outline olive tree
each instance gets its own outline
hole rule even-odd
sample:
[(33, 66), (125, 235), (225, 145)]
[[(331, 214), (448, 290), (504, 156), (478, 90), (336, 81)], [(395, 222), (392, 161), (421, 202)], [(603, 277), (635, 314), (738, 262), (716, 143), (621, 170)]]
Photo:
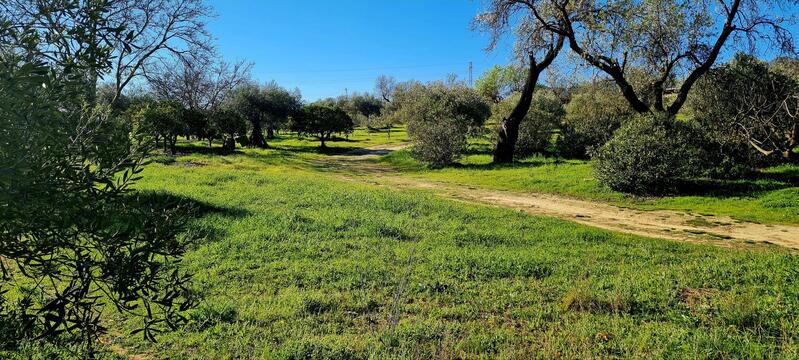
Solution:
[[(570, 50), (588, 64), (606, 74), (616, 83), (621, 93), (635, 111), (641, 113), (664, 112), (673, 117), (681, 110), (693, 85), (711, 69), (723, 52), (739, 48), (753, 49), (760, 44), (769, 44), (772, 48), (788, 52), (794, 51), (791, 33), (783, 25), (787, 19), (781, 16), (796, 0), (670, 0), (662, 1), (628, 0), (595, 1), (589, 0), (531, 0), (510, 2), (521, 4), (529, 10), (529, 14), (537, 20), (536, 25), (566, 38)], [(634, 86), (633, 76), (636, 71), (644, 71), (651, 80), (641, 86)]]
[(136, 122), (140, 124), (141, 129), (153, 136), (157, 142), (162, 142), (164, 151), (175, 154), (176, 150), (177, 137), (188, 132), (188, 128), (184, 118), (184, 110), (180, 104), (176, 102), (165, 101), (163, 102), (155, 102), (142, 106), (140, 110), (134, 115)]
[[(108, 17), (113, 15), (112, 3), (104, 1), (54, 2), (33, 12), (22, 23), (0, 11), (0, 139), (0, 247), (0, 341), (4, 348), (14, 347), (23, 341), (58, 340), (86, 358), (94, 358), (108, 309), (142, 320), (136, 332), (151, 340), (160, 331), (177, 326), (184, 320), (180, 312), (193, 304), (187, 285), (190, 277), (178, 266), (187, 242), (178, 239), (186, 220), (185, 204), (167, 196), (134, 192), (130, 188), (140, 176), (150, 145), (147, 141), (133, 141), (140, 137), (106, 105), (97, 105), (94, 80), (110, 73), (113, 54), (99, 39), (125, 36), (125, 29), (108, 25)], [(49, 22), (48, 17), (70, 24), (68, 33), (31, 31), (23, 25)]]
[(296, 114), (302, 108), (302, 100), (299, 90), (290, 91), (278, 85), (276, 82), (272, 81), (263, 86), (260, 90), (262, 94), (263, 101), (261, 104), (262, 118), (265, 122), (267, 133), (267, 139), (273, 139), (275, 131), (286, 126), (290, 117)]
[(474, 24), (476, 28), (489, 32), (492, 36), (488, 49), (493, 49), (499, 40), (510, 32), (516, 34), (516, 51), (522, 61), (526, 63), (528, 70), (522, 87), (517, 105), (511, 113), (500, 121), (493, 160), (496, 163), (508, 163), (513, 161), (516, 144), (519, 134), (519, 127), (529, 111), (535, 89), (541, 73), (549, 67), (561, 51), (564, 43), (564, 36), (550, 30), (546, 23), (540, 21), (556, 15), (548, 15), (544, 8), (536, 10), (538, 17), (532, 14), (525, 2), (514, 0), (491, 0), (488, 9), (477, 16)]
[(208, 140), (209, 149), (212, 145), (212, 141), (216, 138), (217, 134), (213, 129), (211, 125), (208, 113), (197, 109), (188, 108), (182, 110), (182, 121), (185, 128), (185, 136), (188, 137), (193, 136), (200, 140)]
[(249, 141), (250, 145), (261, 148), (269, 147), (263, 134), (263, 125), (264, 111), (266, 100), (264, 94), (257, 85), (249, 83), (245, 83), (234, 90), (228, 102), (228, 106), (232, 109), (238, 112), (249, 121), (251, 129), (251, 135)]
[(320, 142), (320, 148), (326, 148), (326, 141), (331, 139), (333, 134), (338, 133), (350, 133), (354, 128), (354, 123), (351, 117), (340, 107), (324, 103), (314, 103), (303, 107), (301, 111), (296, 116), (293, 123), (293, 129), (299, 133), (311, 135), (315, 136)]
[(771, 69), (769, 65), (750, 56), (738, 54), (733, 61), (709, 72), (708, 76), (700, 81), (692, 95), (690, 104), (696, 118), (720, 142), (741, 142), (747, 144), (764, 157), (778, 157), (785, 161), (797, 161), (799, 145), (799, 84), (796, 79)]
[(246, 119), (239, 113), (235, 111), (227, 109), (220, 109), (213, 112), (209, 117), (209, 122), (211, 127), (221, 138), (223, 145), (223, 150), (226, 152), (232, 152), (235, 150), (236, 142), (236, 137), (246, 135), (247, 127)]

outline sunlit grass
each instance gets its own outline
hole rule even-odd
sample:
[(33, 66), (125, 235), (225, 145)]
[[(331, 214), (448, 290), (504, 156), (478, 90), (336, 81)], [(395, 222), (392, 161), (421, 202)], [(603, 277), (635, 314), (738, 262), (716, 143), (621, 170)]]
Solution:
[[(195, 273), (194, 287), (203, 300), (190, 314), (187, 328), (160, 336), (158, 344), (149, 344), (132, 335), (116, 339), (134, 353), (146, 353), (155, 358), (325, 358), (329, 359), (390, 358), (577, 358), (600, 357), (643, 358), (735, 358), (796, 356), (799, 287), (794, 280), (797, 258), (776, 248), (750, 252), (626, 236), (553, 219), (527, 216), (513, 211), (456, 203), (415, 192), (405, 193), (337, 181), (313, 169), (303, 169), (297, 156), (290, 165), (279, 165), (280, 150), (250, 150), (231, 156), (198, 155), (179, 156), (172, 165), (150, 164), (138, 189), (163, 191), (215, 209), (193, 223), (188, 233), (200, 239), (186, 259), (186, 267)], [(471, 169), (445, 169), (449, 171), (476, 171)]]
[(591, 164), (587, 161), (558, 159), (549, 157), (531, 157), (509, 165), (492, 165), (489, 145), (479, 142), (472, 147), (472, 153), (465, 156), (455, 165), (440, 169), (429, 169), (423, 164), (413, 159), (408, 151), (397, 151), (376, 161), (395, 169), (398, 175), (462, 185), (523, 192), (551, 193), (585, 199), (603, 201), (622, 206), (647, 210), (666, 209), (703, 214), (724, 215), (747, 221), (786, 224), (799, 224), (799, 165), (786, 165), (762, 170), (760, 174), (750, 179), (722, 181), (701, 181), (686, 187), (682, 193), (663, 197), (636, 197), (613, 191), (601, 185), (595, 178)]
[[(315, 141), (282, 134), (270, 143), (271, 149), (242, 149), (225, 156), (201, 143), (182, 142), (177, 157), (162, 156), (148, 166), (136, 188), (181, 197), (201, 210), (185, 234), (196, 241), (184, 260), (185, 268), (195, 274), (193, 287), (200, 299), (199, 307), (188, 312), (188, 326), (160, 335), (157, 345), (143, 341), (139, 335), (126, 335), (136, 324), (120, 317), (109, 323), (112, 341), (131, 354), (144, 354), (153, 359), (218, 358), (426, 359), (431, 358), (799, 358), (799, 284), (795, 283), (799, 261), (792, 253), (766, 244), (747, 251), (643, 238), (605, 231), (550, 218), (529, 216), (518, 212), (444, 200), (424, 192), (394, 190), (340, 181), (319, 166), (331, 156), (364, 147), (405, 142), (404, 132), (369, 134), (360, 129), (350, 136), (358, 141), (334, 141), (322, 152)], [(671, 208), (771, 220), (795, 210), (795, 186), (738, 196), (683, 196), (637, 200), (604, 189), (594, 181), (589, 163), (534, 157), (513, 165), (491, 166), (486, 143), (477, 143), (457, 166), (431, 170), (411, 158), (405, 150), (374, 160), (390, 168), (390, 176), (407, 176), (487, 188), (548, 192), (646, 208)], [(767, 170), (773, 181), (795, 177), (796, 167), (786, 166)], [(27, 347), (13, 357), (48, 357), (52, 348)]]

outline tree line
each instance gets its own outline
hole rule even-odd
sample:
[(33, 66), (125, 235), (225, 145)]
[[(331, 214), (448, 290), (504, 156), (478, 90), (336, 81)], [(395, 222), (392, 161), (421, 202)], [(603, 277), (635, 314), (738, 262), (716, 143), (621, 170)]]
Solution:
[[(454, 84), (445, 85), (447, 96), (442, 96), (441, 83), (394, 86), (396, 100), (389, 109), (404, 108), (416, 157), (441, 167), (455, 160), (463, 150), (464, 138), (485, 121), (496, 124), (493, 153), (494, 163), (508, 163), (533, 153), (592, 159), (598, 180), (613, 189), (637, 193), (660, 193), (674, 190), (682, 182), (700, 177), (736, 177), (772, 162), (797, 162), (798, 108), (793, 37), (784, 25), (791, 21), (782, 15), (796, 1), (625, 1), (537, 0), (531, 1), (491, 0), (473, 21), (473, 28), (490, 34), (489, 51), (505, 38), (515, 38), (516, 64), (492, 69), (476, 82), (476, 91), (486, 103), (466, 100), (473, 95), (470, 89)], [(546, 87), (537, 84), (544, 71), (557, 69), (569, 61), (593, 71), (595, 81)], [(766, 64), (750, 54), (757, 49), (788, 55)], [(717, 64), (721, 54), (746, 50), (726, 64)], [(392, 89), (383, 82), (378, 89)], [(488, 103), (492, 112), (482, 112)], [(438, 154), (430, 154), (424, 148), (435, 150)], [(563, 60), (565, 52), (573, 56)]]
[[(622, 125), (609, 141), (593, 152), (597, 177), (612, 189), (642, 193), (655, 193), (670, 189), (681, 180), (709, 172), (707, 164), (682, 165), (710, 154), (741, 166), (744, 159), (732, 152), (731, 138), (747, 143), (765, 157), (781, 156), (784, 161), (795, 161), (796, 94), (790, 81), (752, 60), (736, 59), (732, 64), (713, 70), (722, 52), (761, 49), (795, 55), (792, 35), (784, 25), (790, 20), (783, 16), (797, 1), (746, 0), (698, 1), (672, 0), (663, 2), (633, 1), (534, 0), (530, 1), (491, 0), (474, 21), (474, 28), (487, 32), (491, 37), (488, 49), (493, 49), (500, 40), (508, 36), (514, 37), (517, 56), (527, 69), (527, 76), (513, 111), (501, 119), (494, 155), (495, 163), (512, 162), (519, 129), (529, 110), (539, 77), (565, 49), (582, 64), (604, 76), (636, 116), (634, 122), (619, 118)], [(704, 102), (713, 107), (718, 118), (709, 121), (701, 119), (708, 114), (703, 113), (691, 122), (681, 121), (682, 111), (697, 87), (713, 88), (712, 80), (725, 96), (719, 103)], [(747, 71), (760, 72), (771, 82), (770, 86), (762, 83), (763, 78), (742, 76)], [(733, 68), (751, 67), (734, 75)], [(713, 96), (706, 91), (695, 96), (699, 98)], [(744, 95), (750, 92), (757, 92), (753, 99)], [(567, 127), (564, 138), (573, 135)], [(709, 123), (726, 125), (709, 127)], [(721, 75), (727, 73), (738, 80)]]
[[(269, 142), (281, 131), (293, 131), (299, 136), (311, 136), (319, 140), (322, 149), (335, 134), (345, 135), (351, 133), (357, 125), (363, 125), (369, 131), (387, 129), (389, 138), (391, 127), (396, 124), (381, 116), (385, 106), (385, 101), (372, 94), (367, 93), (323, 99), (309, 103), (304, 102), (299, 89), (289, 90), (274, 82), (259, 85), (250, 80), (245, 73), (233, 69), (218, 73), (213, 77), (206, 74), (194, 77), (209, 79), (206, 86), (187, 86), (188, 82), (163, 81), (158, 77), (151, 81), (146, 91), (121, 95), (111, 102), (111, 96), (101, 96), (121, 117), (126, 118), (133, 128), (146, 134), (166, 152), (175, 154), (178, 137), (207, 141), (209, 148), (216, 142), (221, 142), (224, 152), (232, 152), (238, 146), (269, 148)], [(223, 87), (218, 81), (231, 87), (222, 94), (207, 94)], [(168, 92), (160, 90), (162, 84), (173, 84)], [(101, 88), (101, 93), (111, 93), (110, 86)], [(210, 99), (199, 103), (197, 99)]]

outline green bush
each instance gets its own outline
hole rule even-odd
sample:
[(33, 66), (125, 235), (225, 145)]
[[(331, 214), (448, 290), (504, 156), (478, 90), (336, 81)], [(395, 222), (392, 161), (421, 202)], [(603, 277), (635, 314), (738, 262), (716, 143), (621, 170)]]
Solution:
[(558, 155), (569, 158), (588, 158), (592, 152), (600, 147), (610, 140), (616, 130), (625, 122), (634, 117), (634, 113), (616, 88), (609, 84), (598, 84), (585, 87), (574, 94), (569, 102), (565, 107), (565, 114), (556, 144)]
[(679, 121), (664, 115), (638, 117), (621, 127), (611, 139), (594, 155), (594, 168), (597, 178), (600, 182), (614, 190), (638, 194), (657, 194), (675, 190), (679, 183), (683, 180), (701, 175), (705, 167), (706, 152), (697, 144), (703, 137), (697, 128), (690, 123)]
[(466, 149), (467, 138), (481, 128), (491, 113), (490, 105), (471, 88), (459, 83), (447, 83), (437, 82), (428, 84), (414, 83), (398, 89), (391, 107), (389, 116), (401, 119), (407, 124), (408, 134), (413, 142), (411, 150), (412, 156), (433, 166), (443, 166), (451, 163), (458, 159)]
[[(520, 125), (519, 134), (514, 152), (515, 157), (521, 158), (549, 151), (552, 144), (552, 138), (564, 114), (563, 104), (556, 94), (550, 90), (539, 90), (534, 93), (532, 103), (527, 115)], [(513, 111), (519, 100), (519, 94), (517, 93), (504, 100), (495, 106), (491, 119), (498, 124)]]
[[(785, 101), (799, 94), (799, 83), (791, 77), (773, 69), (766, 63), (748, 55), (738, 54), (733, 60), (714, 69), (698, 81), (691, 93), (687, 108), (690, 114), (708, 136), (708, 143), (716, 165), (709, 174), (714, 177), (731, 178), (738, 177), (759, 167), (798, 160), (792, 151), (799, 148), (795, 141), (795, 130), (799, 124), (796, 115), (796, 101)], [(772, 67), (779, 68), (791, 65), (783, 61)]]

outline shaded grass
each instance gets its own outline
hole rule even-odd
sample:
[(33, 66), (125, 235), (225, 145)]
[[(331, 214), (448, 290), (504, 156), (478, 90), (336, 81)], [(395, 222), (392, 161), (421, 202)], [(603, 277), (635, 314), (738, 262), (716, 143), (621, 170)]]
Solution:
[[(799, 286), (793, 281), (799, 261), (789, 253), (765, 248), (750, 252), (642, 238), (594, 229), (554, 219), (528, 216), (517, 212), (445, 201), (419, 193), (402, 193), (332, 180), (315, 171), (302, 170), (300, 160), (289, 166), (266, 166), (258, 156), (269, 157), (270, 151), (246, 151), (245, 155), (220, 156), (192, 155), (175, 159), (206, 164), (194, 167), (154, 164), (149, 166), (138, 189), (164, 191), (218, 208), (236, 209), (236, 217), (210, 211), (191, 228), (217, 229), (221, 236), (208, 238), (187, 256), (184, 264), (195, 273), (194, 288), (204, 301), (189, 314), (190, 324), (180, 331), (161, 335), (159, 344), (148, 344), (131, 335), (115, 339), (134, 351), (148, 353), (157, 358), (324, 358), (328, 359), (405, 358), (727, 358), (793, 358), (798, 356)], [(117, 323), (114, 328), (122, 333), (131, 328)]]

